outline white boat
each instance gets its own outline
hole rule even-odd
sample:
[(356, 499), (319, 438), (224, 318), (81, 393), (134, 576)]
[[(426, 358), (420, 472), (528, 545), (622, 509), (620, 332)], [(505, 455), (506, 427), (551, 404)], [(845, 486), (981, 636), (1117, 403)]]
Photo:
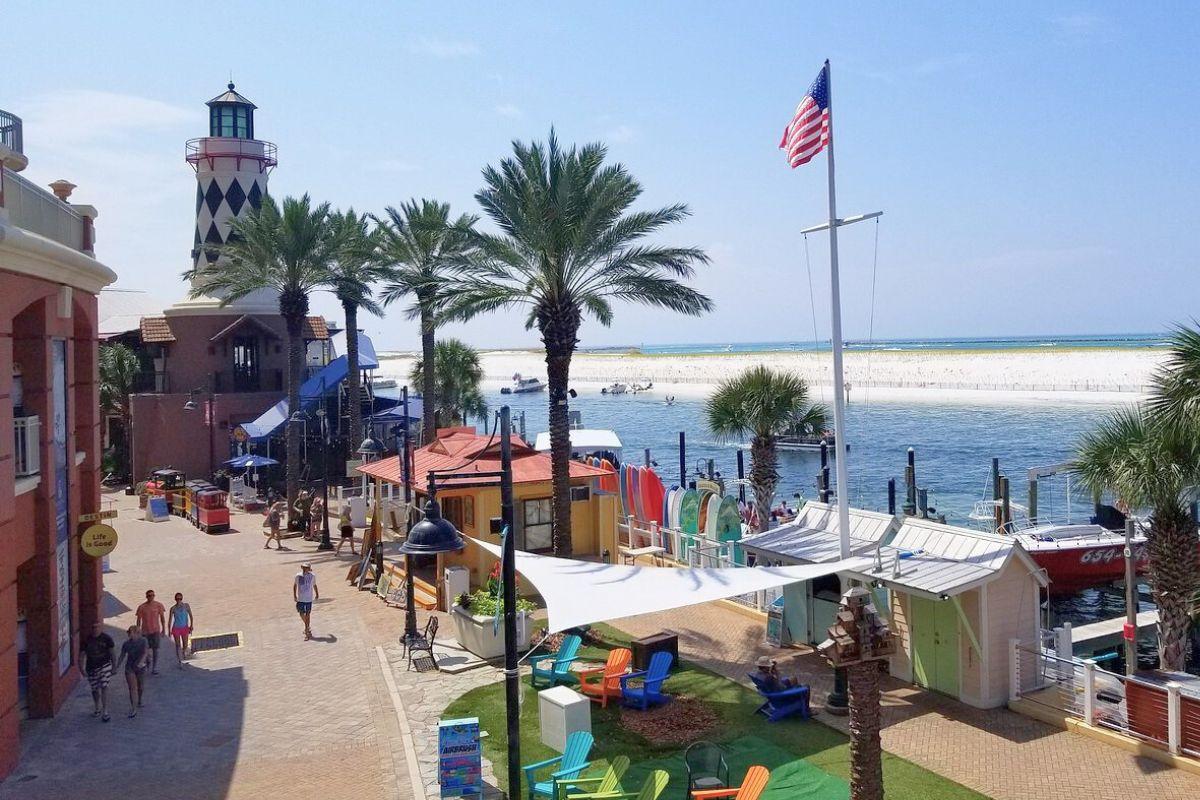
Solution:
[(623, 383), (614, 383), (609, 386), (602, 388), (601, 393), (604, 394), (615, 395), (626, 394), (629, 390), (628, 385)]
[(827, 431), (818, 435), (812, 434), (807, 435), (797, 434), (789, 434), (781, 435), (776, 438), (776, 448), (782, 450), (817, 452), (820, 451), (822, 442), (826, 444), (829, 455), (836, 455), (835, 438), (833, 432)]
[(517, 394), (542, 392), (545, 388), (545, 384), (536, 377), (524, 378), (518, 373), (513, 376), (513, 385), (510, 387), (505, 387), (501, 389), (501, 394)]
[(375, 389), (391, 389), (395, 388), (399, 385), (395, 379), (388, 378), (372, 379), (372, 387)]

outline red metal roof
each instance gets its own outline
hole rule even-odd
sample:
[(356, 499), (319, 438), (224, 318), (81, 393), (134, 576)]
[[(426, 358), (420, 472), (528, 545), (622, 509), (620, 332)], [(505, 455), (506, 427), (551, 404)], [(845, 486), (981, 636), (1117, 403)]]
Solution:
[[(481, 473), (498, 472), (500, 468), (499, 437), (478, 434), (473, 427), (439, 429), (434, 442), (413, 452), (413, 483), (420, 490), (427, 485), (427, 474), (432, 471), (443, 471), (461, 473)], [(549, 454), (539, 453), (517, 436), (512, 436), (513, 484), (522, 483), (549, 482), (551, 478), (551, 460)], [(360, 473), (394, 483), (403, 481), (398, 455), (388, 458), (358, 467)], [(570, 478), (590, 478), (609, 475), (612, 471), (571, 460), (569, 470)], [(444, 485), (453, 486), (455, 481), (447, 480)]]

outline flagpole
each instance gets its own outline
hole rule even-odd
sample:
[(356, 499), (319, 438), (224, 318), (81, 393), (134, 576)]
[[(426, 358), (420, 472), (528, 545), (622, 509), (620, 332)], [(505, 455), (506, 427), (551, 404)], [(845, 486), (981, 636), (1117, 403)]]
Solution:
[(831, 337), (834, 379), (834, 415), (837, 492), (840, 558), (845, 559), (850, 557), (847, 452), (845, 428), (845, 409), (840, 292), (837, 233), (838, 225), (836, 209), (834, 146), (831, 73), (830, 63), (827, 58), (824, 65), (828, 103), (827, 107), (829, 131), (827, 146), (831, 289)]

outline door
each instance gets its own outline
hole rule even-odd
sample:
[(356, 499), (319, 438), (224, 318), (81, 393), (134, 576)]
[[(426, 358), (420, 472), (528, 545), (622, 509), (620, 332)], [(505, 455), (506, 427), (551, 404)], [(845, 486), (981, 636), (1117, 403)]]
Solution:
[(958, 617), (952, 601), (935, 601), (909, 595), (909, 620), (912, 645), (914, 682), (921, 686), (957, 697), (959, 690), (959, 642)]

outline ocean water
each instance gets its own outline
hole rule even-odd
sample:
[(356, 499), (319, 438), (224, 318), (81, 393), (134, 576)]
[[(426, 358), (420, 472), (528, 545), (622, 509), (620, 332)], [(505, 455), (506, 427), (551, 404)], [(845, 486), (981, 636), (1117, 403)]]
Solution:
[[(858, 340), (847, 340), (844, 346), (847, 351), (926, 351), (967, 350), (976, 351), (1042, 348), (1047, 349), (1130, 349), (1166, 346), (1166, 340), (1162, 334), (1128, 333), (1120, 334), (946, 338)], [(592, 348), (581, 348), (581, 352), (639, 352), (647, 355), (782, 352), (817, 352), (830, 350), (829, 340), (817, 342), (807, 340), (784, 342), (720, 342), (700, 344), (649, 344)]]

